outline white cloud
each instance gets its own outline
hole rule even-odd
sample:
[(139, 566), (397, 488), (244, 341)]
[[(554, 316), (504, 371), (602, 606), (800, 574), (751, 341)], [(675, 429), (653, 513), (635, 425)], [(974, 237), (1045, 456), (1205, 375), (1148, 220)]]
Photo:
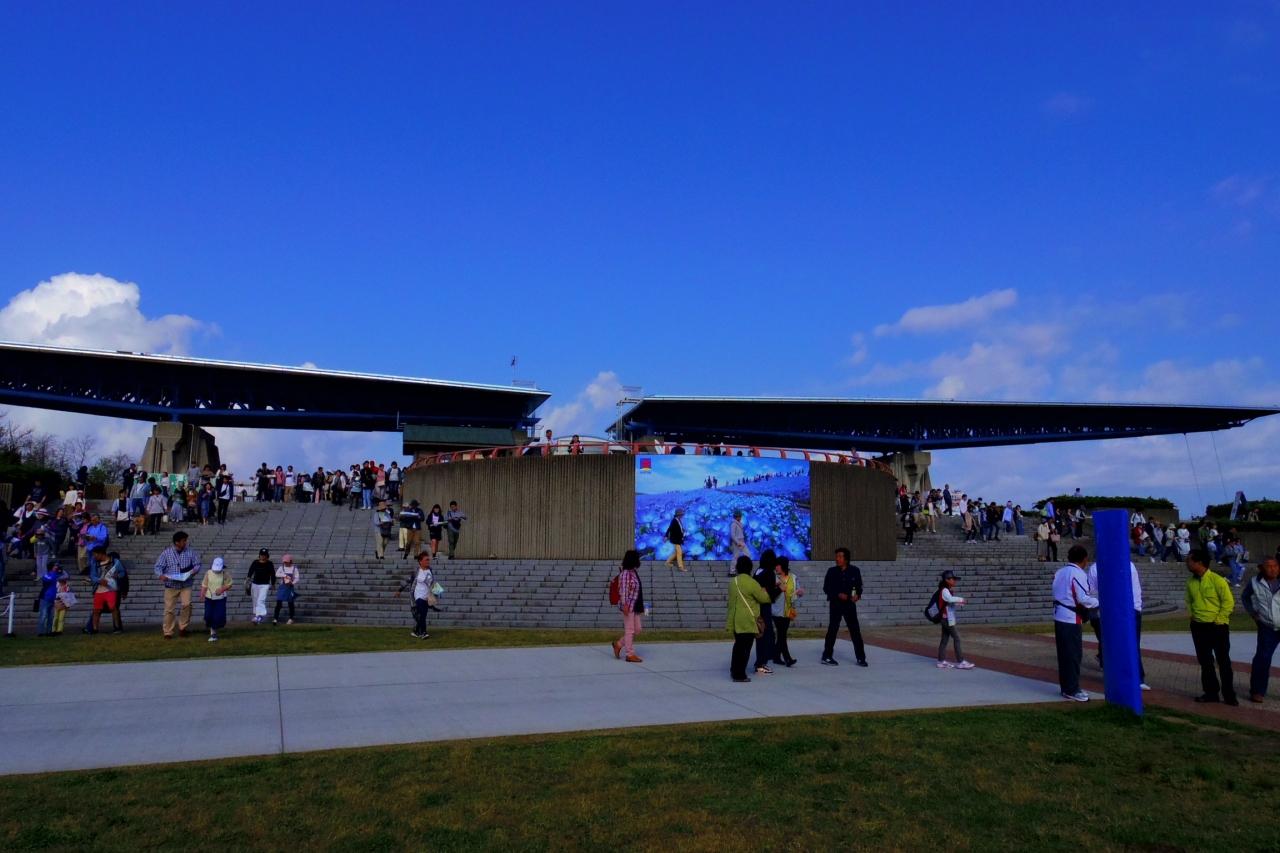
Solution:
[(1226, 177), (1214, 184), (1209, 191), (1210, 196), (1220, 204), (1241, 207), (1248, 207), (1264, 197), (1268, 188), (1269, 179), (1264, 177), (1254, 177), (1237, 174)]
[(972, 325), (981, 322), (997, 312), (1011, 307), (1016, 304), (1018, 297), (1016, 289), (1009, 288), (989, 292), (958, 303), (914, 307), (906, 311), (895, 323), (878, 325), (874, 331), (876, 337), (904, 333), (922, 333), (943, 331)]
[(1074, 117), (1085, 114), (1093, 108), (1093, 99), (1079, 94), (1067, 92), (1059, 92), (1044, 100), (1041, 105), (1041, 111), (1048, 116), (1061, 119)]
[(73, 272), (57, 275), (15, 295), (0, 312), (0, 339), (58, 346), (180, 354), (187, 353), (191, 338), (197, 331), (211, 331), (211, 327), (187, 315), (166, 315), (150, 319), (140, 311), (141, 296), (138, 285), (99, 274), (87, 275)]
[(623, 395), (623, 387), (616, 373), (612, 371), (601, 371), (572, 401), (552, 408), (540, 421), (537, 431), (551, 429), (556, 436), (574, 434), (601, 436), (608, 421), (612, 421), (613, 410)]
[(866, 342), (866, 336), (860, 332), (851, 336), (852, 353), (847, 357), (847, 363), (852, 366), (856, 366), (862, 364), (866, 359), (868, 355), (868, 348)]

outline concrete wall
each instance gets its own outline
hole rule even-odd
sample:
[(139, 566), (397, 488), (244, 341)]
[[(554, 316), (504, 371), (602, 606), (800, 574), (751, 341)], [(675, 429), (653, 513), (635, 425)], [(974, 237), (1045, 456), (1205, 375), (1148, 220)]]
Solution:
[(824, 560), (831, 556), (835, 548), (843, 546), (850, 548), (854, 560), (896, 560), (897, 527), (893, 506), (895, 483), (891, 477), (872, 469), (838, 463), (812, 462), (810, 469), (813, 555), (816, 560)]
[(448, 463), (415, 469), (406, 474), (405, 499), (417, 498), (427, 510), (434, 502), (446, 509), (450, 500), (457, 500), (469, 517), (463, 528), (458, 556), (465, 558), (581, 559), (619, 559), (634, 543), (635, 488), (634, 457), (620, 455), (530, 456)]
[[(428, 466), (408, 472), (405, 483), (405, 500), (417, 498), (427, 510), (435, 502), (447, 509), (449, 500), (457, 500), (469, 517), (463, 529), (458, 556), (469, 559), (616, 559), (634, 545), (635, 486), (635, 457), (621, 455), (535, 456), (468, 461)], [(811, 503), (815, 559), (826, 560), (837, 546), (848, 546), (857, 560), (892, 560), (896, 558), (896, 528), (892, 507), (894, 482), (890, 477), (869, 469), (835, 463), (811, 463)]]

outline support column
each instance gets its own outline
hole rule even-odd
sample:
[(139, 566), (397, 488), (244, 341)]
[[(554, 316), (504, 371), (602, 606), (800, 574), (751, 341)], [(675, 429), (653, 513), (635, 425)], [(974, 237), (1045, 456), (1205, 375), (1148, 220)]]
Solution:
[(140, 461), (140, 467), (149, 472), (162, 472), (185, 473), (193, 462), (198, 469), (207, 465), (216, 470), (220, 463), (219, 455), (213, 435), (195, 425), (175, 422), (159, 422), (153, 428), (152, 436), (148, 438)]
[(922, 495), (928, 492), (932, 487), (929, 469), (931, 462), (931, 453), (927, 451), (909, 451), (887, 455), (880, 460), (891, 467), (895, 478), (911, 492), (920, 491)]

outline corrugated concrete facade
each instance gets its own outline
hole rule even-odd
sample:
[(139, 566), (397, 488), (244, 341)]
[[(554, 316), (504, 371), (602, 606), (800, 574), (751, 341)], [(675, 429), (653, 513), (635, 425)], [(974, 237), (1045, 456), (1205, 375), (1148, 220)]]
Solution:
[(408, 472), (404, 486), (406, 499), (417, 498), (427, 510), (436, 502), (446, 509), (450, 500), (457, 500), (468, 518), (459, 541), (459, 558), (590, 559), (618, 558), (634, 544), (635, 489), (634, 456), (621, 455), (531, 456), (457, 462), (427, 466)]
[(828, 559), (837, 547), (849, 547), (854, 560), (895, 560), (897, 552), (897, 532), (894, 509), (895, 483), (891, 477), (873, 469), (838, 463), (810, 462), (810, 477), (813, 555), (816, 560)]
[[(408, 472), (405, 483), (406, 499), (417, 498), (427, 510), (435, 502), (447, 509), (449, 500), (457, 500), (468, 515), (457, 556), (469, 559), (616, 559), (634, 544), (635, 486), (635, 458), (627, 454), (570, 456), (534, 456), (458, 462), (428, 466)], [(812, 537), (815, 559), (826, 560), (837, 546), (848, 546), (857, 560), (892, 560), (896, 558), (896, 530), (893, 511), (894, 480), (879, 471), (842, 464), (811, 462)]]

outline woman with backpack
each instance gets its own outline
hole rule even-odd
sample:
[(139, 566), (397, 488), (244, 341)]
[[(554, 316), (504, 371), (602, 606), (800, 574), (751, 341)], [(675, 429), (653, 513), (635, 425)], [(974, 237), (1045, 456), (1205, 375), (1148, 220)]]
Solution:
[(642, 631), (642, 615), (644, 611), (644, 603), (642, 585), (638, 573), (641, 559), (637, 550), (628, 550), (624, 555), (617, 580), (618, 600), (617, 605), (622, 616), (623, 634), (620, 639), (613, 641), (612, 646), (615, 658), (622, 658), (624, 651), (626, 662), (643, 663), (642, 659), (634, 653), (634, 636)]
[[(956, 585), (960, 578), (948, 569), (941, 574), (938, 588), (927, 612), (931, 620), (936, 615), (941, 628), (941, 637), (938, 650), (937, 669), (972, 669), (976, 666), (963, 658), (960, 640), (956, 627), (956, 608), (966, 603), (965, 599), (954, 593)], [(952, 643), (956, 664), (949, 663), (944, 659), (948, 642)]]
[(734, 565), (735, 574), (728, 587), (726, 628), (734, 637), (731, 655), (730, 675), (733, 681), (739, 683), (750, 682), (746, 669), (752, 645), (763, 632), (763, 625), (760, 616), (760, 605), (770, 604), (770, 597), (751, 576), (753, 566), (750, 557), (740, 555)]
[(291, 555), (285, 554), (282, 558), (282, 565), (276, 569), (275, 575), (279, 583), (277, 589), (275, 608), (272, 625), (278, 624), (281, 613), (282, 606), (287, 604), (288, 612), (288, 618), (286, 624), (294, 624), (295, 616), (295, 603), (297, 596), (296, 589), (300, 579), (300, 572), (293, 562)]

